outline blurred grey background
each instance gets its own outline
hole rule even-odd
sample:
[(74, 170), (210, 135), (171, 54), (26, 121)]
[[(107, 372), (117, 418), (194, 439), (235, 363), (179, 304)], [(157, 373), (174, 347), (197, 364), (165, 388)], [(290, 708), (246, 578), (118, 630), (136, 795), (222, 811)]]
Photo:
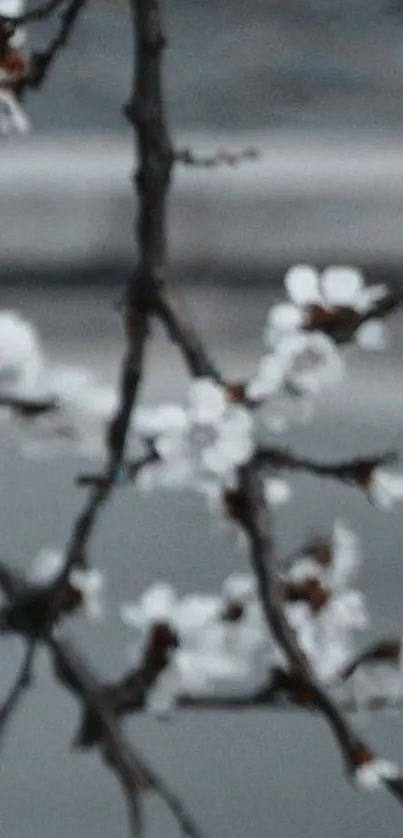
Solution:
[[(235, 151), (251, 144), (261, 150), (261, 161), (230, 170), (201, 172), (177, 170), (172, 190), (170, 228), (171, 272), (178, 277), (248, 281), (275, 279), (289, 263), (297, 260), (350, 261), (400, 278), (403, 180), (401, 133), (403, 117), (403, 5), (396, 0), (256, 0), (248, 3), (232, 0), (193, 2), (177, 0), (166, 3), (169, 46), (166, 56), (166, 93), (170, 122), (176, 143), (204, 153), (223, 146)], [(132, 65), (129, 15), (126, 0), (90, 1), (68, 49), (61, 54), (42, 93), (28, 95), (27, 107), (34, 128), (28, 138), (2, 140), (2, 164), (0, 172), (0, 249), (3, 281), (23, 275), (27, 269), (54, 281), (74, 273), (106, 279), (132, 265), (132, 199), (129, 176), (133, 169), (131, 133), (120, 112), (130, 90)], [(31, 27), (30, 40), (34, 49), (44, 44), (53, 27), (47, 25)]]
[[(403, 114), (403, 5), (377, 0), (219, 0), (166, 0), (169, 36), (166, 90), (173, 133), (178, 143), (202, 152), (224, 147), (234, 150), (253, 144), (262, 149), (262, 162), (212, 173), (177, 170), (171, 199), (170, 260), (172, 279), (183, 281), (185, 301), (212, 352), (229, 376), (250, 374), (261, 350), (260, 335), (267, 310), (284, 269), (295, 260), (350, 262), (364, 266), (368, 275), (400, 281), (403, 216), (402, 118)], [(34, 128), (29, 138), (2, 140), (0, 172), (0, 308), (16, 308), (38, 325), (50, 358), (89, 366), (103, 381), (115, 381), (123, 346), (119, 318), (114, 306), (133, 263), (132, 139), (119, 111), (130, 90), (131, 62), (128, 17), (125, 0), (93, 0), (41, 95), (30, 94), (26, 105)], [(128, 724), (129, 732), (154, 764), (183, 795), (210, 838), (340, 837), (394, 838), (401, 833), (402, 811), (386, 794), (359, 796), (345, 783), (337, 750), (321, 719), (308, 715), (256, 713), (190, 714), (165, 724), (137, 717)], [(156, 578), (170, 579), (180, 591), (215, 590), (233, 569), (246, 569), (246, 557), (216, 528), (198, 498), (182, 494), (141, 495), (130, 488), (116, 495), (95, 535), (91, 555), (109, 574), (109, 608), (102, 626), (75, 624), (69, 627), (101, 673), (116, 676), (125, 668), (128, 634), (119, 623), (116, 610), (122, 598), (135, 597)], [(106, 838), (126, 835), (125, 810), (113, 778), (91, 757), (79, 757), (68, 751), (78, 713), (73, 701), (52, 683), (44, 657), (37, 668), (35, 688), (15, 720), (2, 753), (0, 785), (0, 833), (3, 838)], [(347, 347), (352, 373), (342, 386), (321, 400), (314, 424), (292, 430), (283, 441), (299, 452), (326, 459), (403, 448), (402, 316), (392, 316), (389, 352), (367, 356)], [(358, 493), (305, 477), (293, 480), (293, 503), (275, 514), (275, 533), (279, 556), (291, 550), (313, 532), (328, 533), (335, 515), (343, 515), (362, 537), (365, 560), (363, 583), (374, 619), (370, 635), (402, 633), (401, 509), (387, 515), (374, 511)], [(22, 459), (17, 433), (0, 422), (0, 514), (1, 554), (20, 567), (27, 567), (42, 546), (64, 546), (83, 497), (72, 479), (87, 463), (72, 457), (39, 461)], [(177, 355), (157, 327), (148, 358), (144, 401), (183, 397), (187, 380)], [(403, 762), (402, 717), (384, 715), (355, 720), (381, 754)], [(150, 838), (173, 838), (177, 830), (160, 805), (149, 800)], [(0, 690), (4, 695), (17, 665), (18, 648), (2, 642)], [(33, 29), (30, 42), (36, 47), (45, 42), (51, 27)]]

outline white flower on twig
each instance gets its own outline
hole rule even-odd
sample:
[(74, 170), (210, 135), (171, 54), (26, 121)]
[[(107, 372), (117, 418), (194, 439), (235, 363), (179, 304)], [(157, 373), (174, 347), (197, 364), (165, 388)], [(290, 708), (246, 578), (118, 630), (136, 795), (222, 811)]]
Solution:
[(283, 337), (276, 346), (276, 354), (281, 357), (286, 373), (287, 382), (301, 391), (311, 394), (315, 394), (324, 387), (332, 385), (339, 381), (343, 373), (343, 363), (335, 343), (325, 335), (319, 332), (296, 332)]
[(375, 791), (382, 787), (384, 781), (391, 780), (395, 780), (401, 777), (401, 773), (398, 765), (388, 760), (374, 758), (364, 762), (356, 768), (353, 775), (354, 783), (360, 789), (366, 791)]
[(264, 493), (266, 501), (269, 507), (284, 504), (290, 501), (292, 492), (289, 482), (283, 478), (271, 476), (264, 479)]
[(284, 332), (270, 353), (261, 359), (257, 372), (250, 382), (247, 388), (248, 397), (261, 403), (259, 413), (266, 426), (275, 433), (281, 433), (286, 430), (290, 420), (306, 421), (312, 414), (312, 398), (325, 388), (336, 384), (343, 375), (344, 365), (336, 344), (327, 335), (317, 332), (297, 331)]
[[(341, 309), (347, 309), (360, 314), (365, 314), (370, 311), (374, 304), (386, 294), (385, 285), (366, 286), (361, 271), (347, 266), (330, 266), (320, 274), (316, 269), (308, 265), (296, 265), (287, 272), (284, 282), (289, 301), (273, 306), (269, 312), (265, 334), (265, 341), (269, 347), (275, 346), (282, 337), (310, 324), (312, 307), (328, 313), (336, 312)], [(372, 319), (359, 326), (355, 333), (356, 342), (364, 349), (384, 349), (386, 341), (386, 328), (382, 320)]]
[(172, 586), (164, 582), (156, 582), (141, 596), (138, 602), (126, 602), (121, 605), (120, 614), (123, 622), (143, 634), (149, 631), (155, 623), (166, 622), (182, 636), (199, 631), (209, 623), (217, 618), (221, 608), (221, 601), (219, 597), (211, 595), (190, 595), (179, 598)]
[[(219, 689), (256, 681), (258, 673), (261, 679), (266, 672), (270, 649), (265, 625), (260, 609), (256, 609), (256, 597), (254, 582), (248, 575), (234, 574), (223, 583), (222, 597), (207, 595), (189, 595), (179, 598), (171, 586), (165, 583), (157, 583), (144, 593), (137, 603), (124, 603), (121, 608), (121, 618), (128, 625), (136, 630), (138, 637), (136, 660), (140, 657), (139, 650), (145, 639), (155, 625), (167, 624), (178, 638), (178, 647), (172, 650), (168, 666), (169, 672), (164, 670), (162, 682), (159, 678), (156, 687), (160, 702), (162, 690), (168, 703), (172, 702), (172, 694), (182, 692), (196, 694), (214, 693)], [(240, 604), (242, 599), (241, 611), (233, 616), (228, 611), (229, 605)]]
[(234, 572), (224, 580), (222, 587), (222, 592), (224, 600), (233, 601), (241, 603), (245, 603), (257, 598), (257, 585), (255, 577), (249, 573)]
[(33, 391), (37, 384), (38, 378), (42, 370), (43, 362), (43, 357), (38, 335), (33, 326), (16, 312), (12, 311), (1, 311), (0, 316), (0, 389), (2, 393), (15, 393), (22, 396)]
[(50, 584), (55, 581), (62, 569), (64, 560), (64, 556), (63, 552), (55, 548), (43, 548), (33, 560), (29, 570), (28, 577), (31, 582), (40, 585), (45, 585)]
[(230, 401), (224, 388), (207, 378), (194, 379), (189, 390), (187, 404), (184, 408), (167, 406), (156, 409), (154, 418), (151, 411), (148, 418), (144, 415), (136, 427), (149, 436), (155, 435), (155, 446), (162, 460), (163, 469), (173, 470), (174, 474), (190, 482), (211, 476), (226, 485), (232, 481), (235, 469), (249, 459), (253, 451), (253, 420), (248, 410), (240, 404), (235, 404)]
[(258, 401), (277, 394), (282, 388), (284, 384), (287, 368), (281, 355), (274, 352), (271, 354), (263, 356), (259, 363), (256, 374), (248, 383), (246, 392), (248, 397), (252, 400)]
[(373, 468), (368, 487), (368, 495), (373, 504), (380, 509), (389, 510), (394, 506), (395, 502), (403, 500), (403, 474), (390, 472), (381, 467)]
[(330, 597), (329, 601), (313, 618), (315, 626), (315, 650), (313, 656), (313, 664), (318, 677), (325, 682), (334, 680), (351, 658), (354, 647), (354, 638), (357, 632), (362, 631), (368, 627), (369, 619), (364, 596), (361, 591), (350, 589), (335, 594)]
[[(69, 584), (81, 594), (83, 608), (87, 617), (91, 619), (99, 619), (103, 616), (104, 608), (105, 574), (98, 568), (72, 568), (69, 577)], [(36, 556), (31, 565), (28, 577), (31, 582), (38, 585), (49, 585), (56, 580), (63, 568), (66, 557), (62, 551), (50, 548), (45, 548)]]
[(91, 619), (97, 620), (101, 619), (104, 613), (105, 574), (98, 568), (77, 568), (72, 570), (69, 577), (69, 581), (72, 587), (78, 590), (82, 596), (84, 611), (87, 617)]
[[(113, 388), (99, 384), (87, 370), (65, 366), (44, 368), (35, 394), (53, 398), (58, 408), (40, 416), (26, 428), (28, 442), (24, 446), (25, 453), (53, 454), (58, 451), (73, 449), (88, 456), (104, 457), (107, 427), (116, 409), (117, 395)], [(129, 428), (128, 442), (130, 445), (131, 433)]]
[(361, 562), (360, 541), (357, 535), (340, 519), (336, 519), (334, 523), (331, 544), (331, 561), (329, 565), (326, 569), (326, 581), (333, 590), (343, 590), (356, 574)]
[(403, 697), (403, 669), (402, 652), (400, 651), (399, 660), (388, 660), (382, 658), (378, 660), (364, 661), (357, 667), (352, 676), (352, 687), (354, 698), (360, 708), (370, 705), (372, 701), (385, 700), (391, 707), (395, 703), (400, 703)]

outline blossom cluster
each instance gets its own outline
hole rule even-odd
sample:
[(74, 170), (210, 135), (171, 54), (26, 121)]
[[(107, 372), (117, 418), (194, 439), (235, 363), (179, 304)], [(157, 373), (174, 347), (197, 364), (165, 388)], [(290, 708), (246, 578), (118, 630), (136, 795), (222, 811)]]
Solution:
[[(282, 650), (269, 632), (262, 609), (254, 575), (246, 573), (234, 573), (225, 580), (220, 595), (201, 594), (179, 597), (167, 582), (154, 583), (136, 602), (125, 602), (121, 608), (121, 619), (135, 632), (135, 641), (130, 648), (131, 657), (140, 661), (149, 634), (156, 625), (166, 624), (178, 637), (178, 646), (172, 649), (169, 665), (161, 674), (149, 698), (151, 706), (166, 709), (175, 704), (176, 697), (183, 695), (209, 695), (242, 689), (247, 691), (267, 683), (273, 670), (288, 671), (288, 663)], [(329, 684), (334, 683), (354, 651), (356, 634), (367, 627), (368, 619), (363, 594), (351, 586), (359, 565), (360, 555), (358, 539), (341, 521), (336, 521), (329, 545), (321, 551), (313, 547), (311, 554), (294, 557), (290, 566), (277, 568), (284, 583), (285, 612), (289, 623), (295, 631), (301, 648), (309, 659), (318, 679)]]
[[(133, 457), (141, 442), (151, 442), (153, 455), (135, 476), (141, 488), (191, 488), (206, 495), (214, 511), (240, 529), (227, 498), (237, 496), (241, 468), (252, 464), (260, 470), (267, 506), (287, 502), (291, 496), (290, 482), (283, 477), (280, 457), (270, 464), (264, 453), (269, 433), (282, 433), (295, 417), (310, 418), (315, 397), (325, 388), (336, 385), (343, 375), (345, 362), (337, 337), (346, 324), (358, 347), (372, 350), (386, 347), (385, 324), (370, 315), (387, 291), (383, 286), (366, 287), (360, 273), (350, 268), (329, 268), (321, 274), (307, 266), (296, 266), (284, 277), (288, 301), (270, 308), (263, 336), (265, 350), (253, 379), (236, 385), (204, 376), (192, 380), (183, 403), (137, 408), (126, 437), (125, 459)], [(224, 580), (219, 594), (196, 593), (180, 596), (168, 582), (156, 582), (136, 600), (121, 603), (120, 618), (134, 635), (129, 647), (130, 666), (140, 680), (148, 709), (164, 715), (184, 700), (249, 696), (272, 690), (293, 701), (313, 701), (308, 688), (301, 692), (286, 653), (270, 629), (256, 578), (252, 573), (234, 573)], [(403, 642), (399, 641), (382, 645), (370, 654), (357, 657), (357, 638), (369, 627), (369, 617), (364, 596), (355, 583), (361, 561), (358, 537), (340, 520), (336, 520), (330, 540), (315, 540), (275, 567), (285, 618), (316, 679), (327, 688), (350, 692), (359, 708), (383, 700), (392, 705), (403, 701)], [(99, 458), (104, 456), (109, 426), (119, 406), (118, 393), (98, 382), (87, 370), (50, 364), (35, 327), (14, 311), (0, 312), (0, 410), (18, 412), (26, 453), (47, 453), (70, 450)], [(66, 573), (66, 554), (57, 550), (43, 550), (33, 563), (27, 581), (34, 589), (51, 594), (60, 578), (66, 584), (67, 596), (60, 613), (66, 616), (81, 608), (88, 617), (97, 619), (103, 615), (105, 580), (100, 569), (74, 566)], [(376, 460), (360, 461), (351, 481), (365, 491), (372, 503), (386, 510), (403, 497), (403, 476), (388, 471)], [(400, 776), (398, 767), (365, 751), (350, 761), (355, 785), (371, 790)], [(125, 460), (119, 466), (115, 483), (125, 484)]]
[[(158, 457), (140, 472), (139, 485), (143, 488), (194, 488), (215, 500), (215, 508), (225, 512), (222, 502), (223, 491), (235, 487), (239, 467), (249, 462), (271, 432), (284, 432), (292, 419), (308, 419), (312, 412), (313, 400), (324, 388), (337, 384), (343, 374), (345, 359), (338, 345), (329, 332), (329, 325), (348, 316), (367, 315), (386, 292), (384, 285), (365, 286), (361, 273), (346, 267), (329, 267), (321, 275), (309, 266), (295, 266), (285, 276), (285, 287), (290, 301), (270, 307), (263, 336), (266, 350), (252, 379), (238, 386), (204, 377), (191, 380), (184, 402), (138, 408), (131, 422), (126, 442), (126, 457), (133, 456), (141, 440), (152, 440)], [(22, 410), (23, 444), (26, 453), (47, 454), (71, 449), (101, 459), (104, 455), (108, 425), (118, 407), (117, 391), (99, 383), (87, 370), (49, 364), (35, 328), (15, 312), (1, 312), (0, 317), (0, 403), (7, 408), (7, 397), (48, 401), (52, 409), (26, 413)], [(382, 468), (374, 468), (357, 481), (375, 504), (386, 509), (403, 496), (403, 478)], [(384, 322), (370, 316), (356, 329), (354, 336), (358, 345), (380, 350), (386, 346)], [(266, 477), (267, 500), (271, 503), (288, 501), (290, 494), (290, 484), (272, 470)]]

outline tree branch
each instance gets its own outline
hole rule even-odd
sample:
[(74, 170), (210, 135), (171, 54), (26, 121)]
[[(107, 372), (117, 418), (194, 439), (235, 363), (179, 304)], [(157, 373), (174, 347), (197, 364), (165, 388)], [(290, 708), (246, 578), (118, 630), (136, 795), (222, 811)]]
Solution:
[(360, 665), (367, 663), (377, 665), (375, 664), (387, 663), (398, 666), (399, 665), (402, 651), (402, 642), (401, 638), (387, 638), (375, 642), (369, 646), (356, 656), (353, 659), (343, 670), (340, 674), (340, 679), (344, 681), (349, 679), (354, 673)]
[(384, 318), (397, 309), (403, 304), (403, 294), (402, 290), (390, 291), (371, 306), (367, 311), (361, 312), (346, 306), (340, 306), (329, 310), (317, 304), (309, 305), (307, 313), (307, 321), (303, 327), (306, 331), (318, 330), (328, 335), (339, 345), (349, 342), (354, 336), (358, 328), (369, 320), (380, 318)]
[(269, 448), (258, 448), (255, 457), (255, 463), (258, 468), (269, 468), (308, 472), (318, 477), (329, 478), (352, 485), (356, 485), (362, 488), (367, 488), (374, 469), (392, 464), (397, 460), (397, 455), (391, 452), (381, 455), (375, 455), (370, 457), (354, 458), (350, 460), (330, 463), (323, 463), (299, 456), (285, 449)]
[(59, 406), (56, 399), (40, 399), (20, 397), (4, 394), (0, 394), (0, 408), (7, 408), (12, 410), (15, 414), (27, 419), (35, 418), (40, 415), (57, 411)]
[(0, 746), (2, 744), (6, 728), (15, 712), (24, 693), (31, 686), (31, 679), (32, 669), (36, 647), (35, 641), (31, 639), (28, 642), (27, 648), (23, 658), (22, 664), (18, 673), (17, 678), (0, 710)]
[(222, 165), (234, 168), (245, 162), (250, 162), (258, 160), (260, 156), (259, 151), (253, 147), (249, 147), (237, 152), (233, 152), (223, 149), (218, 150), (214, 155), (195, 155), (191, 149), (183, 148), (177, 149), (174, 153), (174, 161), (189, 167), (201, 168), (208, 169), (215, 168)]
[[(283, 611), (282, 581), (276, 575), (273, 558), (273, 545), (264, 496), (263, 484), (255, 463), (241, 467), (239, 488), (232, 493), (232, 514), (244, 530), (249, 540), (251, 564), (257, 580), (259, 597), (268, 628), (286, 655), (289, 662), (291, 676), (298, 680), (307, 693), (313, 704), (322, 714), (327, 721), (339, 745), (348, 773), (353, 774), (361, 766), (371, 762), (375, 759), (374, 753), (356, 733), (343, 714), (341, 710), (318, 681), (305, 654), (301, 651), (295, 632), (289, 625)], [(400, 779), (396, 780), (383, 779), (384, 786), (390, 791), (403, 803), (403, 785)]]
[[(45, 81), (56, 58), (60, 50), (68, 44), (70, 37), (79, 15), (88, 1), (86, 0), (70, 0), (66, 8), (61, 15), (59, 30), (56, 35), (50, 42), (46, 50), (33, 54), (31, 60), (29, 73), (27, 77), (22, 83), (23, 88), (27, 86), (37, 89), (39, 89)], [(45, 4), (44, 9), (51, 7), (51, 12), (62, 3), (55, 2), (53, 3)], [(35, 17), (30, 19), (38, 19), (38, 9)], [(48, 10), (42, 17), (47, 16)]]
[(95, 714), (103, 735), (97, 743), (100, 748), (105, 760), (116, 772), (125, 791), (131, 805), (132, 822), (138, 830), (140, 826), (138, 807), (138, 792), (150, 789), (154, 790), (161, 798), (177, 820), (182, 834), (195, 838), (200, 838), (201, 832), (179, 799), (138, 753), (139, 752), (125, 741), (118, 725), (112, 702), (108, 698), (100, 683), (90, 672), (84, 661), (70, 643), (48, 636), (47, 644), (52, 656), (56, 676), (60, 683), (79, 699), (85, 712)]

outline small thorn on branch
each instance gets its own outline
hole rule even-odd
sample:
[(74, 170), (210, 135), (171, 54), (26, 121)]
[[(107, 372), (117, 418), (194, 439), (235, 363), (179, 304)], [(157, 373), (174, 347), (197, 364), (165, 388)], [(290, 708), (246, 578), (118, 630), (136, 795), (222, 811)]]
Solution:
[(173, 153), (174, 161), (190, 167), (203, 168), (208, 169), (220, 166), (226, 166), (234, 168), (243, 163), (254, 162), (260, 159), (261, 155), (260, 151), (253, 147), (248, 147), (238, 152), (231, 152), (224, 149), (219, 149), (214, 155), (196, 155), (191, 150), (186, 148), (178, 149)]

